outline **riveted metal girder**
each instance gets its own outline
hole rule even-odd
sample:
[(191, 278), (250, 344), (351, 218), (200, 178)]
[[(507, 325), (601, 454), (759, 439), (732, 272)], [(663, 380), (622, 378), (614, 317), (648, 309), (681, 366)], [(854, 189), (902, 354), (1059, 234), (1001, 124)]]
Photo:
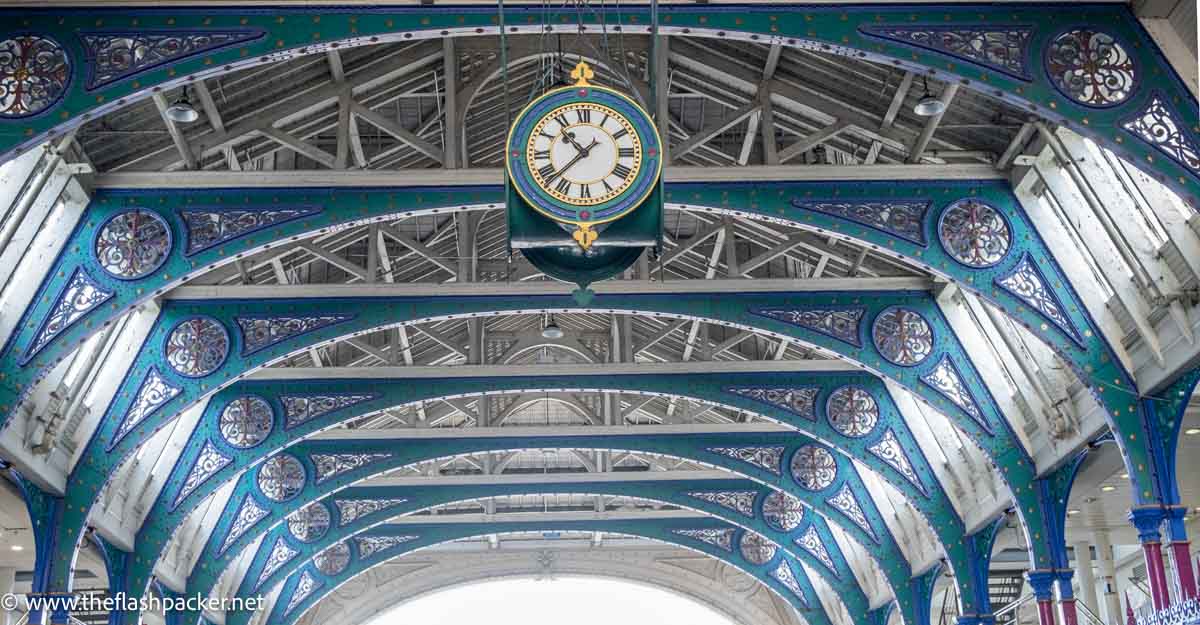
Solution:
[[(1128, 8), (1120, 5), (1041, 5), (1034, 7), (959, 4), (951, 5), (698, 7), (665, 6), (653, 17), (647, 5), (597, 8), (584, 12), (515, 6), (504, 10), (508, 33), (536, 33), (619, 29), (627, 33), (656, 33), (672, 36), (746, 40), (870, 60), (924, 73), (985, 93), (1088, 135), (1178, 189), (1197, 206), (1200, 172), (1194, 158), (1198, 125), (1196, 102)], [(44, 61), (18, 74), (30, 93), (0, 109), (0, 158), (6, 159), (92, 118), (173, 87), (252, 66), (350, 46), (497, 33), (501, 22), (497, 7), (474, 7), (448, 12), (436, 7), (338, 9), (281, 7), (248, 13), (237, 8), (9, 10), (0, 17), (12, 46), (36, 51)], [(167, 52), (146, 56), (110, 52), (146, 44)], [(1091, 57), (1107, 59), (1102, 68), (1084, 62)], [(997, 40), (1005, 46), (975, 44)]]
[[(794, 558), (802, 562), (832, 588), (855, 623), (868, 619), (870, 605), (821, 516), (813, 514), (807, 515), (787, 532), (763, 521), (760, 513), (749, 519), (739, 511), (690, 495), (694, 493), (724, 493), (731, 497), (747, 497), (755, 509), (761, 508), (767, 496), (776, 491), (753, 481), (740, 479), (675, 479), (671, 480), (558, 482), (549, 484), (530, 480), (518, 483), (392, 487), (351, 487), (325, 497), (318, 504), (330, 513), (330, 525), (323, 535), (299, 540), (286, 522), (254, 533), (254, 539), (262, 538), (258, 551), (244, 572), (237, 594), (242, 597), (265, 595), (297, 571), (304, 568), (312, 557), (391, 518), (423, 510), (437, 505), (510, 495), (597, 495), (631, 497), (698, 510), (733, 525), (753, 531), (769, 539)], [(227, 557), (221, 562), (200, 559), (207, 566), (193, 577), (204, 579), (204, 583), (190, 584), (188, 594), (194, 591), (206, 596), (228, 562), (237, 555), (237, 546), (231, 546)], [(285, 553), (296, 552), (281, 566), (271, 557), (280, 541), (287, 547)], [(226, 614), (226, 625), (240, 625), (248, 621), (250, 613)], [(211, 542), (223, 543), (225, 538), (215, 534)]]
[[(288, 601), (277, 601), (267, 622), (282, 625), (291, 625), (309, 607), (334, 588), (374, 566), (420, 548), (469, 537), (525, 532), (603, 532), (641, 537), (686, 547), (721, 560), (753, 576), (797, 609), (809, 625), (830, 625), (834, 622), (827, 613), (801, 564), (788, 553), (777, 549), (773, 557), (764, 564), (756, 564), (744, 556), (740, 547), (748, 531), (715, 519), (696, 519), (553, 521), (497, 521), (485, 523), (431, 523), (383, 525), (356, 535), (350, 539), (352, 558), (346, 569), (335, 575), (325, 575), (310, 563), (286, 582), (280, 596), (295, 598), (297, 587), (306, 573), (321, 584), (289, 608)], [(399, 541), (386, 539), (390, 537), (406, 537)]]
[[(601, 295), (586, 309), (568, 297), (379, 298), (349, 299), (168, 302), (129, 375), (129, 381), (110, 408), (113, 417), (107, 418), (93, 442), (113, 448), (109, 456), (115, 461), (134, 447), (123, 439), (144, 439), (159, 422), (122, 427), (130, 413), (139, 418), (159, 411), (168, 416), (244, 374), (287, 353), (344, 335), (411, 320), (537, 310), (573, 310), (648, 311), (669, 316), (711, 319), (744, 327), (755, 327), (862, 364), (865, 368), (894, 379), (948, 414), (962, 415), (958, 422), (992, 456), (1011, 484), (1018, 501), (1022, 501), (1023, 484), (1032, 483), (1034, 475), (1031, 461), (1011, 431), (932, 299), (924, 293), (804, 293), (796, 294), (747, 294), (715, 298), (699, 295)], [(192, 328), (197, 323), (215, 333), (227, 332), (227, 351), (216, 360), (194, 355), (219, 366), (204, 378), (174, 376), (169, 362), (194, 352), (168, 349), (169, 336), (179, 338), (178, 328)], [(916, 342), (889, 356), (876, 345), (867, 326), (895, 320), (900, 311), (904, 320), (917, 325), (909, 333)], [(178, 392), (148, 414), (137, 407), (142, 389), (159, 376)], [(77, 468), (80, 498), (94, 497), (110, 473), (99, 466), (80, 463)], [(241, 333), (245, 323), (269, 325), (284, 319), (305, 320), (291, 330)], [(1036, 501), (1021, 509), (1026, 521), (1042, 527)], [(818, 320), (833, 313), (848, 315), (835, 331)], [(914, 348), (920, 359), (914, 366), (895, 365), (886, 359), (912, 357)], [(85, 513), (64, 523), (64, 531), (82, 526)], [(198, 350), (214, 348), (220, 342), (213, 334)], [(945, 376), (952, 372), (955, 392), (947, 391)], [(256, 345), (255, 335), (272, 337), (267, 344)], [(900, 349), (880, 338), (886, 350)]]
[[(1061, 355), (1106, 409), (1115, 430), (1121, 432), (1128, 468), (1141, 499), (1153, 499), (1158, 489), (1144, 436), (1128, 436), (1142, 430), (1141, 411), (1130, 393), (1133, 383), (1007, 186), (996, 181), (767, 183), (715, 185), (667, 184), (668, 203), (678, 207), (774, 221), (853, 242), (944, 277), (996, 304)], [(0, 412), (9, 413), (40, 376), (122, 311), (236, 257), (304, 237), (371, 221), (448, 211), (501, 206), (500, 187), (416, 188), (400, 189), (363, 189), (237, 190), (108, 192), (99, 194), (5, 349), (5, 370), (0, 372)], [(161, 266), (137, 280), (121, 280), (105, 272), (103, 258), (95, 254), (94, 243), (111, 219), (135, 208), (143, 215), (157, 215), (169, 235)], [(285, 290), (201, 290), (205, 298), (281, 297)], [(982, 228), (992, 233), (985, 239), (964, 236)], [(81, 291), (93, 296), (81, 301)]]

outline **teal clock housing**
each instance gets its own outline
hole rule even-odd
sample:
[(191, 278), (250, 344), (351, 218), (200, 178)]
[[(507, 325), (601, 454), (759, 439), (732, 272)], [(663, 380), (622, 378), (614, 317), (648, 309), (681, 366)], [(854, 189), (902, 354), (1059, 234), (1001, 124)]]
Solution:
[[(519, 249), (534, 266), (555, 279), (578, 284), (584, 292), (589, 284), (610, 278), (629, 268), (648, 248), (657, 251), (663, 242), (662, 142), (648, 114), (632, 100), (618, 91), (589, 84), (593, 72), (582, 62), (572, 73), (576, 84), (551, 90), (531, 102), (514, 121), (506, 144), (506, 192), (510, 254)], [(547, 119), (573, 107), (595, 107), (597, 116), (612, 110), (625, 124), (617, 125), (609, 121), (608, 132), (602, 133), (611, 139), (614, 127), (617, 133), (630, 132), (630, 146), (636, 146), (637, 159), (622, 178), (612, 177), (617, 189), (595, 200), (589, 200), (587, 186), (574, 188), (582, 198), (555, 192), (547, 181), (555, 175), (537, 176), (537, 170), (553, 163), (549, 160), (533, 161), (535, 157), (546, 159), (544, 150), (534, 151), (535, 135), (544, 130)], [(611, 188), (599, 178), (590, 185), (601, 192)], [(592, 146), (575, 145), (576, 157), (588, 156), (586, 149)], [(560, 124), (560, 134), (555, 135), (554, 142), (566, 132), (566, 124)], [(634, 154), (635, 147), (622, 148), (621, 153)], [(560, 189), (571, 186), (557, 177)], [(558, 174), (579, 159), (570, 159)], [(606, 125), (600, 120), (598, 135)]]

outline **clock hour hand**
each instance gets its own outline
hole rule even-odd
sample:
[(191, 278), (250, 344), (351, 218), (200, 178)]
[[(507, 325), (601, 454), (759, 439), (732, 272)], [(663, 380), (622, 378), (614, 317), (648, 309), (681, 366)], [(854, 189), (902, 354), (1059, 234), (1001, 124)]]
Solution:
[(563, 142), (571, 144), (579, 152), (584, 153), (585, 157), (590, 148), (585, 148), (578, 143), (575, 138), (575, 133), (571, 132), (565, 132), (563, 135)]
[(560, 169), (549, 176), (546, 180), (547, 183), (553, 182), (557, 178), (563, 174), (577, 162), (587, 156), (592, 148), (599, 143), (594, 137), (592, 143), (585, 148), (581, 146), (579, 147), (580, 151), (567, 163)]

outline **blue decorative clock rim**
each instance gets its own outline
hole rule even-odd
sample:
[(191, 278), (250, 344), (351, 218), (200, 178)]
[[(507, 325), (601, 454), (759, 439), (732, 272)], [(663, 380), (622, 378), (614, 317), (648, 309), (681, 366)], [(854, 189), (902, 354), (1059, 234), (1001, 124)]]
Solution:
[[(617, 91), (606, 87), (588, 84), (566, 86), (549, 91), (533, 101), (519, 113), (510, 130), (507, 141), (506, 168), (514, 189), (531, 208), (555, 221), (591, 225), (607, 223), (620, 218), (642, 204), (653, 191), (658, 181), (662, 166), (662, 153), (660, 137), (647, 112), (634, 101)], [(575, 207), (546, 194), (534, 181), (525, 164), (525, 144), (536, 123), (547, 113), (562, 106), (578, 103), (595, 103), (610, 107), (623, 114), (634, 127), (642, 144), (645, 164), (628, 190), (612, 200), (594, 205)], [(587, 210), (591, 215), (586, 219), (580, 217), (580, 210)]]

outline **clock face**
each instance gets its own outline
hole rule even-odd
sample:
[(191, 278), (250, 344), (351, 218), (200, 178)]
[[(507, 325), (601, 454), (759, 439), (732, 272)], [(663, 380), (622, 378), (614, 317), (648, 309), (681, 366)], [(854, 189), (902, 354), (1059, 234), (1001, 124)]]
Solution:
[(559, 107), (545, 114), (534, 126), (526, 144), (526, 163), (533, 181), (548, 195), (573, 206), (591, 206), (604, 203), (624, 193), (635, 181), (643, 163), (642, 143), (632, 123), (616, 110), (594, 102), (578, 102)]
[(616, 220), (641, 206), (657, 186), (662, 164), (660, 138), (648, 114), (628, 97), (614, 90), (599, 86), (579, 84), (550, 91), (531, 102), (514, 120), (507, 143), (506, 165), (512, 188), (532, 209), (558, 222), (583, 228)]

